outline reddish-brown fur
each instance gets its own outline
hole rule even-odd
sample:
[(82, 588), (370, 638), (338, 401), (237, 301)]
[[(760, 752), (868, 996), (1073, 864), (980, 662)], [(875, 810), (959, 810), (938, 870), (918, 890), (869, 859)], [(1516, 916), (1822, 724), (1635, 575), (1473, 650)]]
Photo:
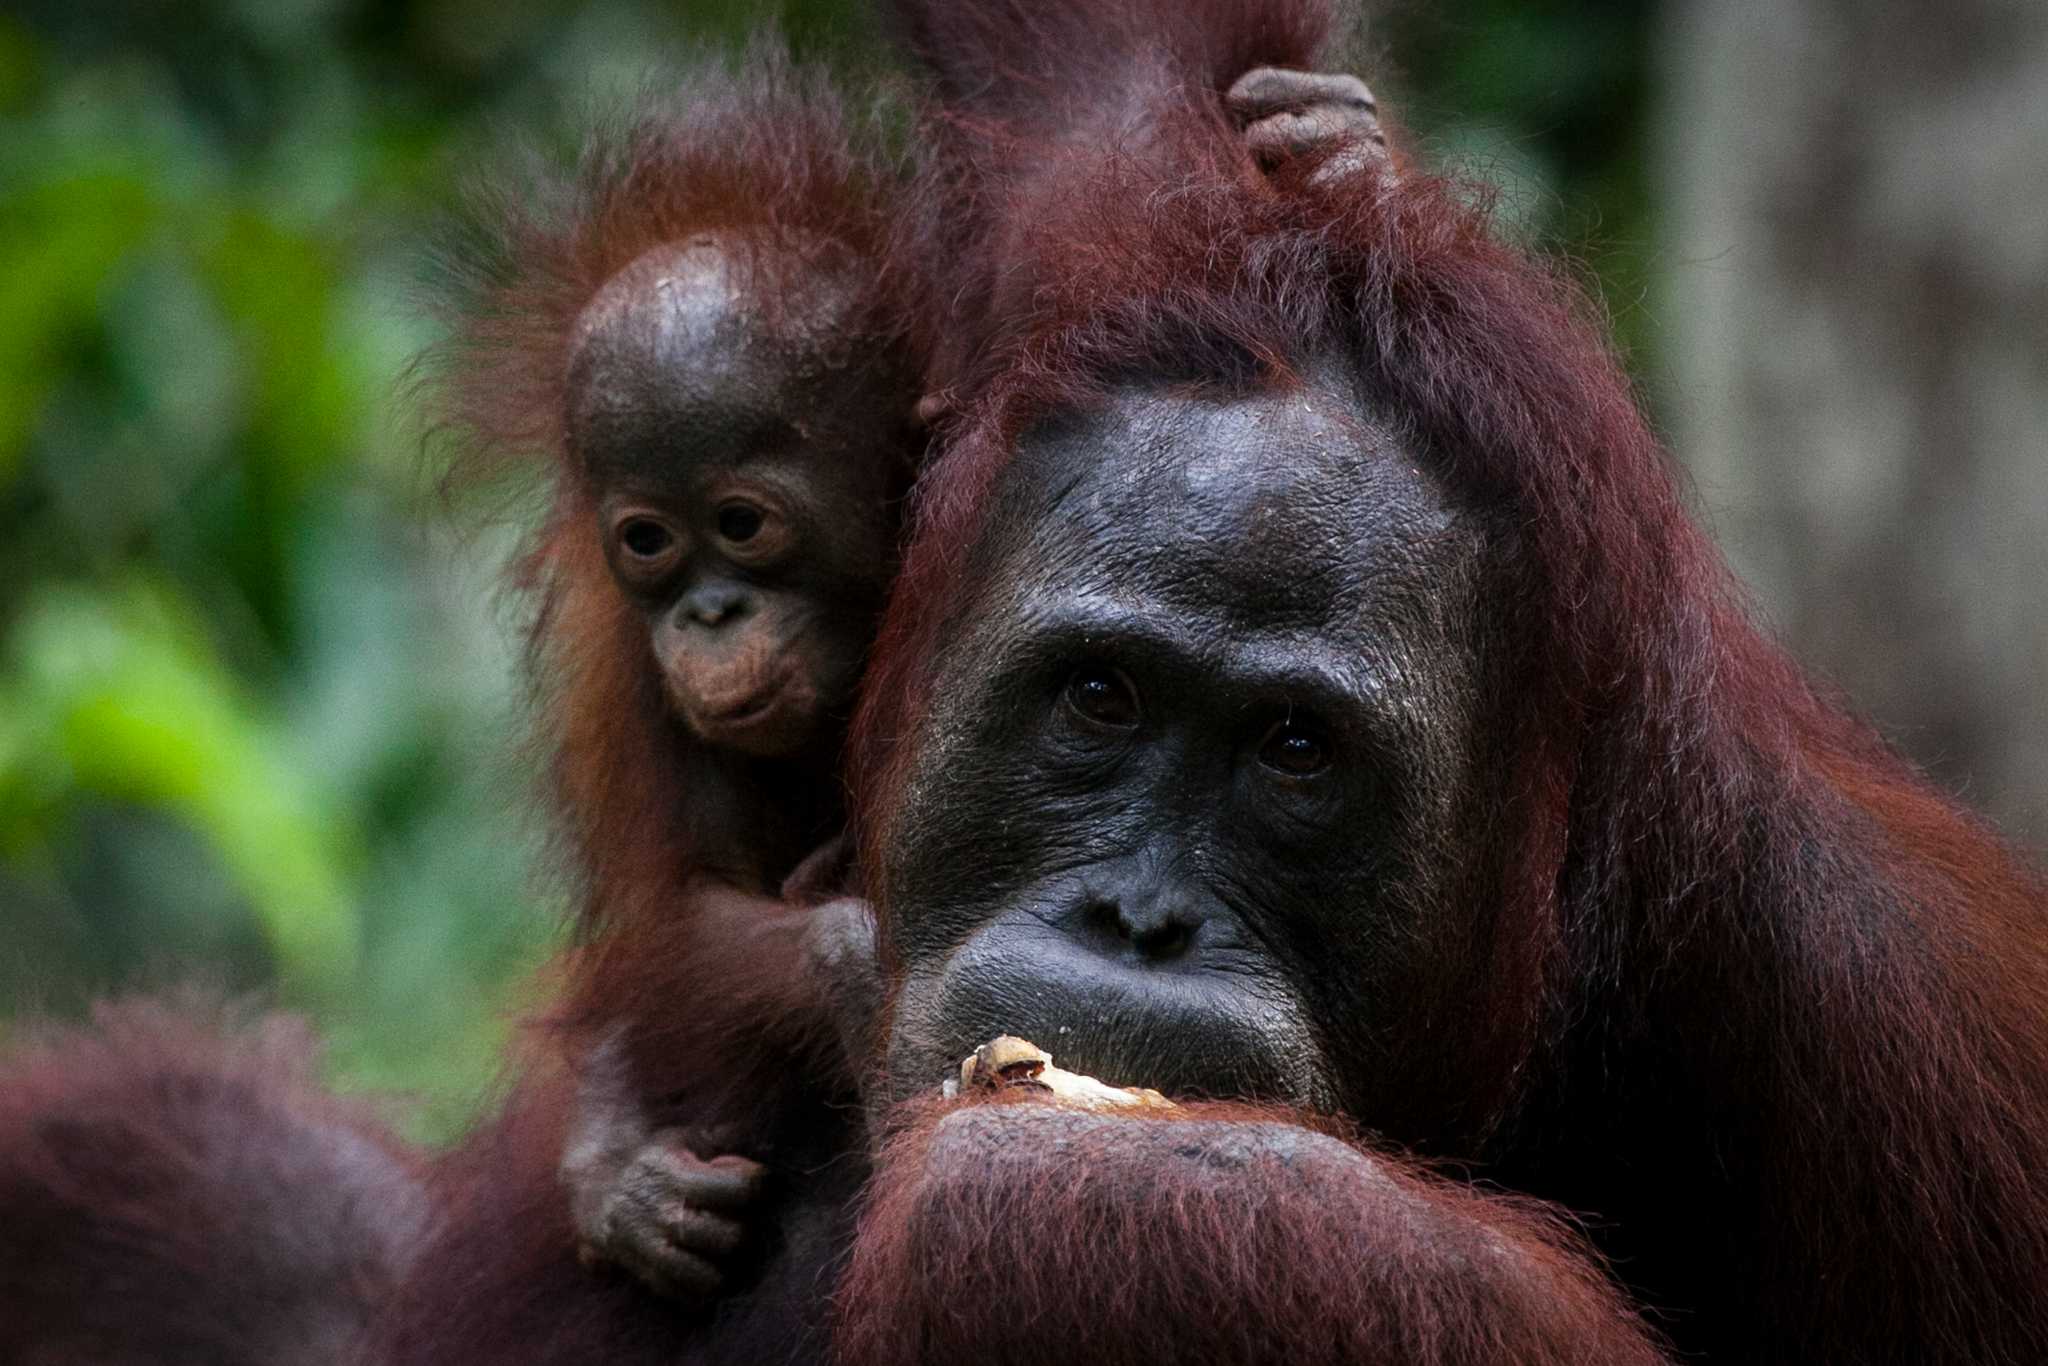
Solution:
[(78, 1362), (225, 1366), (282, 1362), (354, 1366), (391, 1291), (412, 1265), (431, 1218), (424, 1166), (369, 1107), (333, 1099), (320, 1086), (311, 1036), (301, 1022), (279, 1017), (241, 1022), (225, 1011), (132, 1003), (98, 1009), (92, 1027), (27, 1041), (0, 1072), (0, 1361), (55, 1365)]
[[(1201, 1104), (1180, 1115), (1053, 1117), (1039, 1101), (997, 1102), (973, 1130), (945, 1124), (947, 1105), (935, 1104), (884, 1151), (854, 1259), (838, 1293), (844, 1315), (837, 1344), (842, 1360), (867, 1364), (924, 1362), (1033, 1363), (1054, 1359), (1099, 1363), (1396, 1362), (1653, 1363), (1664, 1359), (1577, 1234), (1538, 1202), (1482, 1194), (1393, 1158), (1359, 1156), (1336, 1140), (1305, 1132), (1289, 1149), (1248, 1150), (1238, 1171), (1215, 1159), (1232, 1135), (1315, 1121), (1239, 1105)], [(1187, 1169), (1190, 1144), (1205, 1144), (1210, 1159)], [(1482, 1316), (1467, 1299), (1476, 1281), (1487, 1299)]]
[[(948, 318), (943, 382), (960, 398), (948, 448), (921, 488), (920, 522), (871, 676), (858, 751), (869, 859), (899, 807), (900, 737), (915, 733), (926, 660), (946, 631), (991, 483), (1027, 422), (1133, 372), (1189, 381), (1250, 363), (1277, 385), (1317, 345), (1343, 347), (1382, 409), (1412, 421), (1417, 447), (1493, 520), (1518, 637), (1493, 688), (1520, 701), (1500, 739), (1500, 784), (1511, 796), (1492, 847), (1473, 851), (1495, 888), (1482, 1017), (1461, 1022), (1468, 1039), (1409, 1041), (1425, 1059), (1460, 1059), (1456, 1121), (1390, 1137), (1443, 1145), (1501, 1183), (1588, 1212), (1628, 1291), (1687, 1348), (1722, 1360), (2035, 1361), (2048, 1350), (2048, 900), (2039, 877), (1982, 823), (1936, 792), (1757, 629), (1573, 287), (1494, 240), (1459, 188), (1423, 177), (1336, 188), (1250, 175), (1216, 100), (1240, 62), (1313, 65), (1321, 5), (950, 1), (917, 6), (917, 31), (953, 100), (946, 133), (980, 213), (947, 239), (961, 278), (991, 283)], [(917, 1192), (885, 1176), (887, 1199), (862, 1240), (860, 1325), (882, 1285), (942, 1321), (965, 1292), (947, 1255), (982, 1245), (982, 1216), (906, 1217)], [(1064, 1320), (1063, 1298), (1125, 1269), (1131, 1248), (1112, 1238), (1099, 1257), (1062, 1180), (1046, 1172), (1043, 1203), (991, 1207), (1026, 1220), (1059, 1269), (1032, 1274), (990, 1326)], [(1199, 1265), (1244, 1254), (1240, 1239), (1210, 1226), (1206, 1250), (1158, 1251), (1163, 1277), (1213, 1289)], [(1251, 1285), (1218, 1316), (1264, 1323), (1285, 1311)], [(1297, 1245), (1307, 1275), (1341, 1254), (1307, 1226)], [(1448, 1347), (1435, 1360), (1493, 1359)]]
[[(901, 289), (887, 271), (899, 170), (855, 145), (878, 143), (820, 79), (764, 48), (729, 74), (701, 73), (618, 129), (599, 131), (575, 177), (488, 185), (475, 199), (469, 237), (450, 246), (446, 302), (455, 333), (422, 372), (444, 427), (462, 447), (458, 482), (485, 483), (540, 473), (549, 503), (515, 581), (535, 597), (528, 652), (566, 865), (576, 882), (579, 938), (561, 965), (565, 999), (546, 1022), (506, 1112), (408, 1186), (382, 1193), (333, 1180), (300, 1152), (348, 1119), (302, 1077), (172, 1014), (145, 1021), (170, 1033), (162, 1045), (120, 1020), (6, 1065), (0, 1113), (0, 1219), (28, 1232), (1, 1288), (36, 1293), (43, 1313), (0, 1313), (22, 1353), (57, 1350), (100, 1321), (169, 1352), (198, 1341), (192, 1360), (265, 1360), (310, 1317), (280, 1288), (293, 1263), (239, 1269), (290, 1242), (291, 1212), (303, 1207), (340, 1268), (359, 1253), (377, 1275), (316, 1285), (352, 1308), (351, 1333), (382, 1317), (377, 1360), (672, 1359), (704, 1312), (665, 1304), (630, 1279), (581, 1266), (558, 1171), (574, 1095), (574, 1064), (594, 1039), (618, 1037), (660, 1123), (700, 1122), (796, 1181), (851, 1196), (858, 1169), (809, 1183), (801, 1164), (855, 1146), (834, 1103), (852, 1085), (825, 1005), (799, 967), (809, 911), (774, 896), (781, 876), (839, 816), (838, 776), (795, 783), (792, 766), (726, 760), (697, 741), (665, 702), (643, 620), (614, 584), (601, 550), (593, 487), (567, 449), (564, 382), (577, 315), (611, 275), (648, 249), (710, 231), (750, 249), (740, 265), (747, 294), (770, 319), (822, 268), (860, 288), (839, 339), (855, 365), (899, 365)], [(784, 1354), (822, 1318), (823, 1300), (810, 1282), (754, 1296), (753, 1329), (725, 1330), (707, 1359), (749, 1361)], [(162, 1185), (130, 1196), (110, 1158), (70, 1179), (44, 1134), (76, 1134), (83, 1162), (132, 1143), (147, 1175), (151, 1143), (168, 1151)], [(246, 1188), (232, 1191), (172, 1159), (209, 1141), (249, 1146)], [(373, 1239), (382, 1201), (410, 1220), (403, 1293), (389, 1297), (396, 1258)], [(354, 1194), (368, 1230), (320, 1222), (325, 1197), (307, 1182)], [(134, 1322), (103, 1301), (108, 1276), (133, 1279)], [(216, 1215), (172, 1231), (193, 1201)], [(438, 1228), (422, 1250), (430, 1186)], [(91, 1218), (116, 1230), (112, 1246), (94, 1238)]]
[(839, 1225), (837, 1211), (855, 1201), (863, 1169), (852, 1103), (824, 1082), (842, 1068), (836, 1041), (808, 1028), (790, 1003), (790, 967), (808, 910), (792, 906), (764, 916), (756, 899), (711, 887), (690, 904), (688, 917), (672, 917), (674, 957), (654, 933), (643, 980), (665, 979), (657, 996), (620, 996), (650, 1018), (649, 1036), (676, 1050), (673, 1109), (722, 1121), (777, 1167), (780, 1194), (765, 1217), (775, 1219), (771, 1255), (793, 1244), (820, 1249), (711, 1308), (663, 1300), (624, 1272), (583, 1266), (557, 1170), (573, 1102), (571, 1081), (546, 1051), (529, 1061), (517, 1093), (500, 1115), (437, 1164), (433, 1181), (444, 1212), (441, 1227), (387, 1311), (374, 1360), (392, 1365), (456, 1362), (750, 1363), (821, 1358), (828, 1302), (817, 1277)]
[[(642, 617), (615, 586), (601, 550), (593, 490), (565, 452), (563, 375), (576, 316), (611, 275), (651, 247), (715, 230), (750, 246), (745, 291), (770, 318), (828, 265), (862, 289), (839, 344), (886, 382), (900, 364), (906, 417), (914, 393), (899, 318), (905, 286), (889, 265), (896, 231), (888, 200), (904, 176), (855, 144), (876, 142), (821, 80), (762, 50), (730, 77), (700, 76), (586, 172), (573, 192), (488, 202), (480, 221), (498, 225), (501, 247), (461, 258), (494, 266), (457, 295), (458, 335), (440, 365), (456, 431), (471, 434), (484, 457), (538, 454), (549, 461), (554, 501), (520, 578), (540, 599), (529, 642), (558, 807), (581, 890), (581, 938), (566, 965), (566, 1000), (553, 1019), (576, 1057), (596, 1038), (619, 1038), (633, 1081), (660, 1122), (698, 1125), (775, 1168), (782, 1184), (811, 1182), (804, 1166), (847, 1147), (852, 1083), (826, 1002), (802, 965), (809, 909), (776, 898), (778, 881), (840, 813), (838, 776), (716, 754), (690, 732), (664, 698)], [(705, 1311), (665, 1304), (620, 1272), (602, 1276), (581, 1265), (555, 1169), (563, 1151), (572, 1080), (542, 1061), (504, 1114), (441, 1168), (449, 1219), (390, 1318), (384, 1350), (391, 1360), (671, 1360)], [(791, 1304), (772, 1286), (753, 1295), (752, 1324), (720, 1333), (707, 1359), (745, 1361), (785, 1354), (822, 1316), (822, 1300)]]

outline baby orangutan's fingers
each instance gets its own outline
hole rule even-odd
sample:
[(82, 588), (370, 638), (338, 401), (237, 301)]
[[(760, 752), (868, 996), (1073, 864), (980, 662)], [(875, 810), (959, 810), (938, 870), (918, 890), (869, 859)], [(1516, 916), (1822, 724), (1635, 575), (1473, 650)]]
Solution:
[(629, 1236), (615, 1240), (608, 1260), (650, 1289), (670, 1299), (690, 1303), (707, 1303), (727, 1293), (728, 1279), (712, 1259), (680, 1247), (659, 1236)]
[(1362, 132), (1346, 111), (1326, 106), (1274, 114), (1249, 125), (1245, 134), (1247, 143), (1262, 167), (1270, 170), (1288, 161), (1326, 149), (1343, 149), (1354, 140), (1369, 146), (1378, 146), (1376, 128), (1370, 136)]
[(1344, 177), (1369, 167), (1387, 168), (1392, 165), (1372, 92), (1353, 75), (1294, 71), (1267, 67), (1246, 72), (1225, 95), (1226, 105), (1244, 123), (1246, 143), (1260, 167), (1270, 173), (1302, 158), (1322, 158), (1313, 175), (1318, 183)]
[(1272, 67), (1254, 68), (1234, 82), (1225, 96), (1227, 106), (1248, 124), (1273, 114), (1322, 105), (1349, 110), (1376, 119), (1377, 102), (1366, 84), (1350, 74), (1305, 72)]
[(782, 883), (780, 900), (799, 905), (816, 905), (840, 894), (850, 883), (853, 860), (853, 846), (846, 832), (841, 831), (807, 855)]
[(611, 1186), (599, 1211), (594, 1235), (582, 1250), (585, 1261), (614, 1263), (659, 1293), (682, 1301), (706, 1300), (729, 1291), (731, 1263), (747, 1242), (746, 1211), (761, 1198), (767, 1174), (763, 1165), (732, 1153), (700, 1159), (684, 1141), (682, 1130), (668, 1129), (657, 1134), (634, 1153)]
[(650, 1147), (637, 1156), (635, 1166), (644, 1169), (650, 1184), (670, 1203), (701, 1210), (729, 1213), (743, 1210), (761, 1198), (768, 1170), (759, 1163), (735, 1154), (721, 1154), (706, 1161), (676, 1142), (659, 1148)]

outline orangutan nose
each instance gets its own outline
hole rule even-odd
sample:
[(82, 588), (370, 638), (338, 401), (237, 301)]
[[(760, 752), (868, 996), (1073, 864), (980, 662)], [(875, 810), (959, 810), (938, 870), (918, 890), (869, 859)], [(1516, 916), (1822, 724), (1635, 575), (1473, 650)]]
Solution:
[(683, 610), (691, 621), (706, 627), (716, 628), (744, 617), (749, 607), (749, 599), (744, 589), (732, 584), (717, 583), (699, 586), (686, 594), (682, 601)]

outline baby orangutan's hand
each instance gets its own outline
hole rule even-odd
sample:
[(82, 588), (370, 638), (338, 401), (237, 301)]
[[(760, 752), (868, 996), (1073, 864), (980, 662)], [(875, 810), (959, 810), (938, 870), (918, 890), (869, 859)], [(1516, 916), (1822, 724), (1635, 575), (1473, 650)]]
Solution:
[(659, 1294), (679, 1300), (708, 1302), (733, 1290), (733, 1266), (747, 1245), (746, 1213), (759, 1199), (766, 1168), (734, 1153), (702, 1158), (692, 1151), (679, 1130), (661, 1130), (614, 1167), (586, 1167), (580, 1189), (572, 1184), (572, 1202), (581, 1256), (589, 1265), (612, 1264), (624, 1269)]
[(597, 1047), (585, 1060), (571, 1130), (560, 1165), (581, 1258), (589, 1265), (619, 1266), (658, 1294), (681, 1301), (707, 1303), (733, 1290), (750, 1243), (747, 1217), (761, 1200), (767, 1169), (747, 1157), (721, 1152), (716, 1140), (675, 1127), (655, 1128), (626, 1086), (614, 1041)]
[(1345, 74), (1315, 73), (1260, 66), (1240, 77), (1225, 95), (1226, 106), (1243, 123), (1245, 139), (1260, 167), (1270, 175), (1307, 157), (1320, 159), (1310, 178), (1316, 184), (1327, 184), (1369, 169), (1389, 171), (1393, 165), (1372, 93), (1358, 78)]

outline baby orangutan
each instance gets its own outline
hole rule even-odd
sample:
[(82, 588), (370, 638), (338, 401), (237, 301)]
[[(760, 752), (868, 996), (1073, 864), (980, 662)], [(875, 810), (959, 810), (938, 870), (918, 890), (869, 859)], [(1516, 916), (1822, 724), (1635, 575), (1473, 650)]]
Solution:
[(764, 1160), (800, 1172), (808, 1146), (839, 1142), (836, 1102), (853, 1084), (818, 946), (867, 935), (865, 908), (849, 898), (840, 755), (858, 681), (895, 566), (898, 512), (924, 439), (913, 417), (918, 375), (888, 254), (896, 234), (888, 205), (905, 178), (868, 150), (823, 79), (763, 50), (732, 72), (700, 71), (621, 129), (591, 137), (575, 177), (485, 200), (468, 248), (459, 252), (454, 338), (439, 358), (445, 417), (490, 462), (543, 458), (552, 500), (519, 581), (538, 597), (528, 648), (558, 815), (579, 882), (579, 941), (562, 965), (567, 990), (551, 1021), (567, 1079), (528, 1103), (557, 1114), (568, 1224), (587, 1261), (617, 1265), (682, 1301), (722, 1294), (776, 1224)]
[[(613, 277), (582, 313), (567, 386), (569, 452), (591, 486), (608, 572), (645, 624), (645, 658), (671, 711), (691, 737), (697, 885), (673, 911), (714, 921), (745, 898), (766, 922), (847, 888), (836, 771), (847, 715), (895, 559), (895, 513), (909, 471), (908, 376), (850, 351), (858, 292), (829, 253), (764, 260), (758, 243), (708, 234), (646, 253)], [(619, 1264), (672, 1295), (711, 1295), (727, 1283), (720, 1264), (745, 1244), (739, 1215), (759, 1196), (764, 1171), (748, 1157), (713, 1154), (707, 1115), (687, 1129), (655, 1130), (634, 1074), (603, 1038), (585, 1060), (578, 1110), (562, 1165), (586, 1256)], [(782, 275), (766, 308), (759, 271)], [(800, 962), (780, 966), (791, 982), (808, 980)]]

